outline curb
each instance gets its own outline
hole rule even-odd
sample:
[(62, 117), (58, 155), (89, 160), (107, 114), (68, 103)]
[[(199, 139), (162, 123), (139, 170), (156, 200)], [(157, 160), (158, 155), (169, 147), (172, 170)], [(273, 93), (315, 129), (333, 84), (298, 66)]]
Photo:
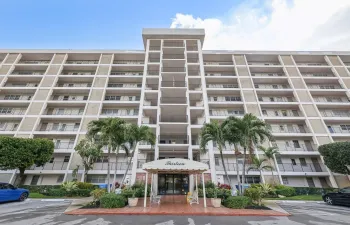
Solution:
[(145, 215), (172, 215), (179, 216), (183, 215), (192, 216), (290, 216), (290, 214), (288, 213), (283, 213), (272, 210), (259, 210), (259, 212), (243, 212), (245, 211), (228, 213), (222, 212), (224, 213), (216, 212), (124, 212), (120, 212), (113, 210), (83, 210), (77, 209), (68, 212), (64, 212), (64, 214), (69, 215), (140, 215), (138, 216)]

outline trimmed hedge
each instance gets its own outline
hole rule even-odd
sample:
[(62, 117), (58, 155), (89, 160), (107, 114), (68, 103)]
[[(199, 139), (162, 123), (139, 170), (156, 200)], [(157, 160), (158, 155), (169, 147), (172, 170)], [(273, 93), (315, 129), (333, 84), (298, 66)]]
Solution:
[[(231, 190), (227, 189), (218, 189), (217, 196), (219, 198), (223, 198), (223, 199), (227, 198), (231, 196)], [(214, 188), (206, 188), (206, 197), (209, 198), (213, 198), (214, 196)], [(200, 188), (198, 188), (198, 197), (203, 197), (203, 190)]]
[(49, 189), (46, 194), (46, 195), (51, 196), (62, 197), (66, 196), (67, 192), (63, 189), (59, 188), (60, 189)]
[(252, 205), (252, 201), (249, 197), (243, 196), (231, 196), (224, 200), (223, 205), (226, 207), (236, 209), (242, 209), (247, 207), (248, 206)]
[(276, 191), (275, 191), (277, 195), (280, 195), (288, 197), (294, 196), (296, 195), (296, 191), (294, 187), (291, 187), (282, 185), (278, 185), (274, 188), (276, 188)]
[(305, 187), (295, 187), (296, 195), (321, 195), (325, 193), (334, 192), (338, 191), (338, 189), (334, 188), (323, 188)]
[(101, 208), (121, 208), (125, 206), (126, 204), (126, 200), (124, 196), (122, 195), (118, 195), (113, 193), (109, 193), (104, 195), (103, 195), (100, 200), (100, 204)]
[(28, 189), (30, 192), (35, 193), (40, 193), (44, 194), (50, 190), (51, 189), (57, 189), (61, 188), (61, 185), (19, 185), (19, 189), (20, 188)]

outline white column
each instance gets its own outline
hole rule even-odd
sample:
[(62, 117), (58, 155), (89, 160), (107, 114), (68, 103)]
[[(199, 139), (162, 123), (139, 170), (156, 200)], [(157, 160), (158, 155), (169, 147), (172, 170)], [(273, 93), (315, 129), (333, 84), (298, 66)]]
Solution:
[[(150, 196), (150, 202), (151, 204), (151, 200), (153, 192), (153, 175), (155, 174), (151, 173), (151, 183)], [(147, 185), (146, 184), (146, 186), (147, 186)]]
[(205, 209), (207, 207), (206, 200), (205, 184), (204, 179), (204, 171), (202, 174), (202, 180), (203, 190), (204, 204)]
[(147, 197), (147, 184), (148, 176), (148, 172), (146, 172), (145, 187), (144, 194), (145, 192), (144, 197), (144, 207), (146, 207)]

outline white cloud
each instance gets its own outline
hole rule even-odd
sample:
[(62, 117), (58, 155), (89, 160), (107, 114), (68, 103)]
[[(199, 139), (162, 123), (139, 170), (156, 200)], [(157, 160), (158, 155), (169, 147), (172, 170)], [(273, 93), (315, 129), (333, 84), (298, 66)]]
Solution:
[(206, 36), (203, 49), (253, 50), (350, 50), (350, 0), (268, 0), (261, 4), (253, 4), (251, 0), (247, 0), (243, 4), (228, 12), (229, 16), (222, 18), (196, 18), (192, 15), (187, 15), (179, 13), (172, 19), (171, 28), (205, 28)]

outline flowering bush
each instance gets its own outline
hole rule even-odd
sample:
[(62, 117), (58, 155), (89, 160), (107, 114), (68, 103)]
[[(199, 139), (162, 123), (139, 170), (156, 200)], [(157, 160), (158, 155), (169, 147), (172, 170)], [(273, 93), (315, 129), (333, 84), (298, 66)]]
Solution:
[(119, 182), (115, 182), (115, 188), (119, 188), (120, 186)]
[(230, 190), (231, 188), (232, 187), (228, 184), (219, 184), (219, 189), (225, 189)]

